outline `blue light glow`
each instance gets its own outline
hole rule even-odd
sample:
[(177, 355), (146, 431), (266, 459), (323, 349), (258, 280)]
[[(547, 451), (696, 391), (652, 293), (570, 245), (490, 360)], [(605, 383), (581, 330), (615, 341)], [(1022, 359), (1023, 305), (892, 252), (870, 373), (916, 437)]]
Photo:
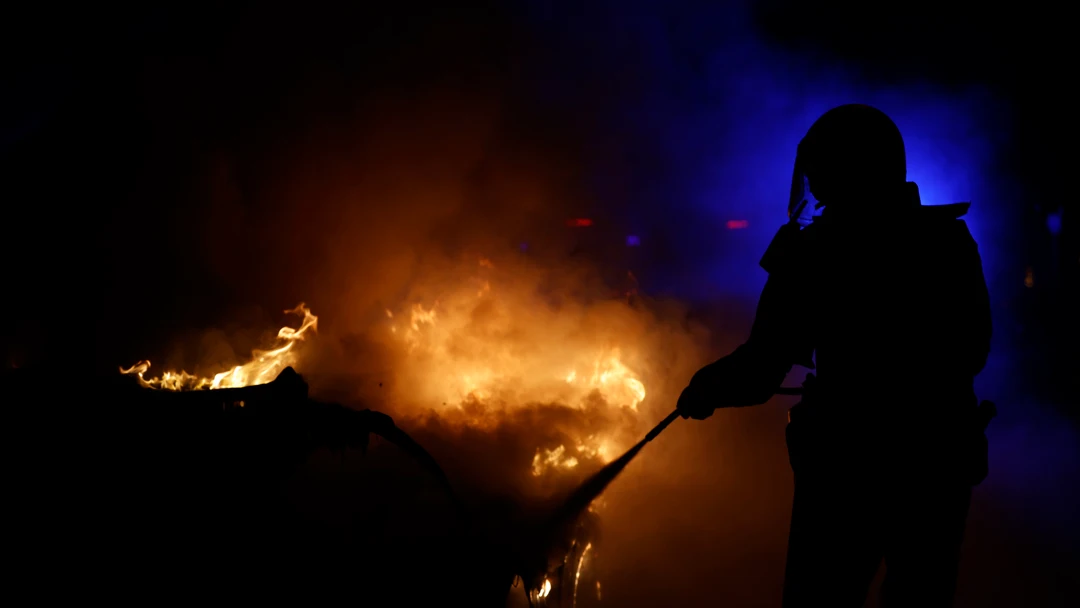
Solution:
[[(1049, 408), (1037, 412), (1023, 396), (1031, 391), (1018, 376), (1013, 340), (1023, 323), (1016, 307), (1005, 306), (1024, 287), (1018, 279), (1029, 260), (1017, 259), (1023, 205), (1003, 163), (1011, 146), (1007, 108), (987, 90), (918, 82), (874, 83), (874, 73), (809, 54), (802, 55), (772, 47), (757, 36), (745, 13), (746, 2), (703, 3), (626, 1), (617, 3), (526, 2), (554, 60), (538, 67), (535, 96), (549, 112), (564, 114), (567, 124), (585, 124), (581, 172), (593, 189), (596, 204), (645, 235), (665, 253), (642, 277), (641, 291), (700, 303), (735, 298), (752, 304), (767, 277), (757, 263), (776, 231), (785, 221), (796, 146), (813, 122), (828, 109), (846, 103), (869, 103), (890, 115), (903, 133), (907, 146), (908, 180), (918, 183), (923, 205), (971, 202), (965, 221), (979, 245), (993, 306), (995, 342), (986, 368), (975, 383), (980, 396), (999, 400), (1002, 416), (991, 425), (991, 476), (986, 485), (1033, 500), (1059, 500), (1063, 480), (1076, 477), (1076, 430)], [(1047, 512), (1055, 523), (1068, 522), (1069, 510), (1056, 504)], [(1062, 223), (1060, 214), (1047, 217), (1047, 230), (1058, 235)], [(746, 220), (746, 229), (726, 229), (730, 219)]]
[(1058, 236), (1062, 229), (1062, 211), (1060, 210), (1048, 214), (1047, 219), (1047, 227), (1051, 235)]
[[(973, 205), (965, 219), (979, 242), (991, 285), (999, 277), (997, 250), (1006, 248), (1002, 236), (1018, 211), (1000, 197), (1010, 186), (996, 181), (992, 165), (1008, 134), (1001, 132), (997, 101), (986, 90), (946, 90), (923, 83), (876, 87), (854, 68), (827, 63), (776, 49), (755, 38), (741, 3), (720, 3), (710, 9), (677, 1), (665, 3), (625, 2), (613, 6), (529, 2), (537, 27), (558, 29), (553, 55), (575, 58), (559, 65), (558, 79), (569, 84), (564, 88), (543, 88), (536, 93), (551, 107), (578, 117), (582, 98), (604, 98), (606, 105), (586, 118), (593, 126), (585, 136), (597, 139), (587, 161), (598, 198), (635, 226), (646, 226), (681, 249), (669, 261), (671, 273), (654, 273), (643, 288), (693, 299), (726, 296), (756, 297), (766, 277), (756, 264), (778, 227), (784, 222), (796, 145), (816, 118), (835, 105), (855, 102), (873, 104), (892, 116), (906, 137), (909, 163), (908, 179), (919, 184), (925, 205), (970, 201)], [(748, 221), (746, 230), (726, 230), (725, 223), (733, 217)]]

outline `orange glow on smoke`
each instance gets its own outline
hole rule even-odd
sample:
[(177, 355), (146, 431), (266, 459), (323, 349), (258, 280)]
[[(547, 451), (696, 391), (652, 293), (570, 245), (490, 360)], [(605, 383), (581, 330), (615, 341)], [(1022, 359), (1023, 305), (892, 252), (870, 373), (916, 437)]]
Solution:
[[(636, 359), (635, 344), (619, 344), (618, 318), (598, 313), (594, 318), (573, 318), (579, 314), (542, 307), (527, 284), (516, 282), (514, 271), (502, 271), (488, 258), (479, 258), (468, 279), (438, 287), (438, 298), (401, 306), (398, 311), (385, 309), (385, 325), (380, 329), (392, 350), (396, 350), (399, 388), (394, 400), (409, 413), (420, 407), (469, 427), (485, 428), (510, 411), (539, 404), (555, 404), (582, 412), (607, 413), (622, 423), (578, 433), (565, 432), (562, 443), (537, 444), (532, 458), (522, 472), (538, 477), (571, 471), (586, 463), (596, 466), (610, 462), (632, 443), (620, 434), (633, 430), (639, 406), (647, 396), (646, 385), (625, 356)], [(228, 388), (270, 383), (287, 365), (304, 372), (297, 344), (316, 331), (318, 318), (303, 304), (287, 312), (303, 317), (298, 327), (281, 327), (276, 343), (267, 350), (254, 351), (249, 361), (205, 377), (171, 369), (151, 378), (149, 361), (142, 361), (120, 373), (133, 376), (146, 388), (178, 391)]]
[[(470, 279), (446, 286), (427, 302), (418, 302), (385, 312), (387, 339), (401, 353), (399, 378), (408, 400), (421, 404), (435, 404), (436, 413), (473, 427), (488, 427), (513, 410), (540, 404), (556, 404), (582, 411), (606, 411), (636, 419), (639, 406), (647, 396), (646, 385), (630, 360), (635, 359), (634, 344), (619, 344), (615, 327), (603, 328), (602, 323), (614, 324), (615, 318), (580, 319), (572, 312), (545, 307), (528, 284), (482, 257)], [(534, 477), (577, 468), (582, 462), (607, 463), (629, 446), (604, 428), (573, 436), (569, 442), (537, 446), (529, 468)]]
[[(471, 441), (484, 432), (493, 437), (513, 437), (515, 449), (508, 449), (504, 467), (515, 479), (507, 482), (528, 495), (552, 494), (570, 486), (617, 457), (637, 441), (653, 414), (644, 405), (647, 399), (671, 399), (664, 378), (681, 376), (679, 355), (694, 348), (682, 332), (657, 323), (657, 317), (601, 289), (595, 299), (585, 295), (588, 282), (566, 272), (532, 268), (516, 261), (474, 256), (463, 261), (428, 265), (393, 306), (359, 312), (363, 339), (379, 347), (375, 358), (349, 359), (336, 355), (334, 335), (319, 341), (308, 340), (317, 330), (318, 318), (303, 304), (289, 312), (301, 316), (301, 322), (282, 328), (270, 348), (254, 352), (250, 360), (205, 377), (170, 370), (151, 378), (147, 360), (121, 371), (151, 390), (196, 390), (246, 386), (272, 381), (287, 365), (314, 379), (325, 365), (342, 365), (352, 373), (379, 372), (379, 394), (371, 406), (386, 411), (411, 432), (434, 418), (436, 436), (453, 442), (459, 430)], [(537, 581), (536, 598), (552, 593), (577, 593), (581, 574), (596, 553), (589, 544), (573, 567), (569, 590), (553, 590), (551, 581)], [(335, 314), (351, 314), (348, 305), (340, 305)], [(603, 510), (603, 501), (592, 506)]]

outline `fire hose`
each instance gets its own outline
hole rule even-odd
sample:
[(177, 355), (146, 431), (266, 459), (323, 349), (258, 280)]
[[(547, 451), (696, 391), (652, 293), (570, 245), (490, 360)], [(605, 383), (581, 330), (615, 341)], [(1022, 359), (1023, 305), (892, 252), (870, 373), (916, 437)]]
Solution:
[[(570, 495), (560, 511), (561, 518), (572, 518), (586, 509), (638, 454), (646, 445), (657, 437), (673, 422), (681, 416), (680, 410), (675, 410), (668, 415), (659, 423), (637, 444), (631, 448), (619, 458), (613, 461), (601, 469), (580, 486)], [(780, 395), (801, 395), (804, 391), (803, 387), (781, 387), (773, 394)]]
[[(673, 422), (682, 415), (678, 410), (672, 412), (653, 428), (645, 437), (642, 444), (650, 442), (654, 439)], [(801, 395), (805, 392), (803, 387), (781, 387), (774, 392), (774, 395)]]

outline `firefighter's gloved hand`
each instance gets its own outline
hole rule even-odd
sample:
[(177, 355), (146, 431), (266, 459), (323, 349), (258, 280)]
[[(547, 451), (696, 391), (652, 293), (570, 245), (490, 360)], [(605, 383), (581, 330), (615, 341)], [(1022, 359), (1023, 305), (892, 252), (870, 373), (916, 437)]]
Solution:
[(706, 419), (718, 408), (751, 406), (763, 403), (770, 399), (775, 389), (783, 379), (783, 375), (773, 379), (774, 374), (764, 375), (736, 352), (729, 356), (721, 359), (700, 369), (691, 380), (680, 396), (677, 407), (683, 418)]
[(691, 384), (685, 388), (680, 396), (677, 404), (677, 408), (683, 418), (693, 418), (699, 420), (703, 420), (711, 416), (717, 406), (714, 399), (714, 395), (710, 394), (709, 391), (702, 390), (701, 386)]

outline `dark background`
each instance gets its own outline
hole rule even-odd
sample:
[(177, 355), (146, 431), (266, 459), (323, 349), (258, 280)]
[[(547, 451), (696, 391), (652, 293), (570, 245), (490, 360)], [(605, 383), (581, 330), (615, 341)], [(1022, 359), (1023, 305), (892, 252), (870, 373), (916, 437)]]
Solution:
[[(929, 204), (973, 200), (969, 222), (981, 246), (994, 302), (996, 350), (979, 388), (1006, 406), (992, 439), (998, 474), (973, 512), (974, 561), (961, 585), (968, 605), (1065, 605), (1065, 587), (1076, 583), (1072, 485), (1077, 463), (1075, 376), (1079, 271), (1072, 169), (1065, 166), (1073, 133), (1065, 15), (1033, 4), (999, 9), (980, 3), (908, 3), (884, 8), (852, 3), (778, 2), (716, 6), (692, 3), (472, 3), (468, 8), (404, 3), (206, 4), (186, 2), (135, 10), (119, 6), (5, 8), (0, 197), (4, 204), (5, 318), (2, 340), (10, 366), (49, 366), (59, 377), (82, 368), (108, 373), (142, 358), (161, 359), (192, 330), (275, 326), (281, 311), (308, 297), (333, 299), (302, 266), (335, 268), (335, 250), (304, 224), (304, 206), (335, 198), (410, 222), (410, 215), (342, 192), (364, 191), (369, 176), (399, 171), (405, 180), (438, 174), (440, 154), (475, 136), (481, 141), (453, 178), (471, 195), (416, 230), (448, 248), (478, 232), (512, 247), (546, 233), (563, 235), (567, 218), (593, 217), (598, 229), (569, 237), (602, 264), (632, 264), (643, 290), (741, 314), (727, 319), (725, 332), (743, 328), (762, 278), (753, 266), (782, 216), (795, 143), (814, 118), (833, 104), (868, 100), (893, 115), (908, 138), (910, 162)], [(558, 206), (509, 203), (491, 183), (508, 170), (539, 173)], [(383, 146), (397, 128), (433, 133), (424, 147), (363, 146), (367, 134)], [(622, 253), (625, 234), (641, 235), (642, 247)], [(379, 242), (369, 263), (378, 264), (393, 243)], [(728, 220), (750, 220), (742, 232), (725, 229)], [(282, 188), (301, 183), (302, 195)]]
[[(22, 322), (7, 325), (7, 341), (41, 356), (52, 339), (65, 343), (73, 325), (111, 335), (96, 347), (119, 349), (126, 340), (137, 340), (142, 353), (161, 346), (161, 319), (183, 326), (220, 324), (221, 300), (244, 299), (233, 284), (215, 284), (191, 257), (192, 224), (215, 221), (199, 201), (213, 156), (228, 155), (245, 210), (268, 204), (262, 175), (311, 124), (310, 115), (343, 119), (366, 99), (391, 94), (420, 97), (435, 83), (497, 96), (506, 109), (497, 126), (505, 139), (527, 139), (543, 153), (575, 158), (581, 165), (573, 179), (602, 194), (584, 214), (609, 209), (629, 222), (661, 224), (651, 256), (666, 258), (661, 272), (672, 276), (685, 257), (705, 257), (691, 219), (704, 213), (679, 199), (683, 176), (659, 143), (665, 124), (681, 126), (678, 111), (713, 103), (718, 111), (744, 112), (737, 120), (768, 125), (768, 111), (747, 109), (721, 92), (712, 100), (695, 80), (707, 79), (710, 56), (790, 51), (806, 66), (786, 77), (808, 80), (805, 97), (820, 97), (822, 90), (863, 97), (870, 86), (942, 96), (978, 88), (994, 101), (983, 126), (1000, 134), (987, 164), (997, 192), (984, 214), (1002, 216), (1009, 229), (982, 246), (1011, 253), (987, 272), (1010, 275), (1000, 300), (1010, 300), (1032, 343), (1062, 351), (1033, 368), (1067, 369), (1076, 322), (1064, 312), (1076, 298), (1075, 222), (1067, 212), (1055, 239), (1048, 238), (1046, 215), (1069, 206), (1066, 188), (1066, 80), (1060, 76), (1065, 42), (1052, 11), (996, 11), (956, 3), (947, 11), (912, 2), (886, 11), (854, 4), (761, 2), (722, 10), (692, 3), (594, 5), (588, 10), (543, 3), (474, 3), (470, 9), (423, 6), (243, 5), (166, 4), (140, 11), (116, 8), (10, 9), (5, 47), (4, 178), (11, 283), (19, 297), (7, 299)], [(823, 65), (851, 70), (863, 87), (814, 79)], [(1039, 280), (1037, 290), (1016, 296), (1017, 274), (1034, 265)], [(748, 57), (728, 71), (753, 86), (755, 61)], [(137, 336), (113, 334), (121, 318), (141, 329)], [(719, 201), (711, 206), (764, 207), (764, 201)], [(707, 153), (696, 140), (682, 154)], [(624, 152), (617, 166), (610, 163), (611, 147)], [(652, 46), (640, 42), (653, 34), (666, 41)], [(210, 290), (221, 298), (185, 297)], [(667, 105), (647, 101), (665, 92)], [(110, 368), (117, 352), (102, 355)]]

